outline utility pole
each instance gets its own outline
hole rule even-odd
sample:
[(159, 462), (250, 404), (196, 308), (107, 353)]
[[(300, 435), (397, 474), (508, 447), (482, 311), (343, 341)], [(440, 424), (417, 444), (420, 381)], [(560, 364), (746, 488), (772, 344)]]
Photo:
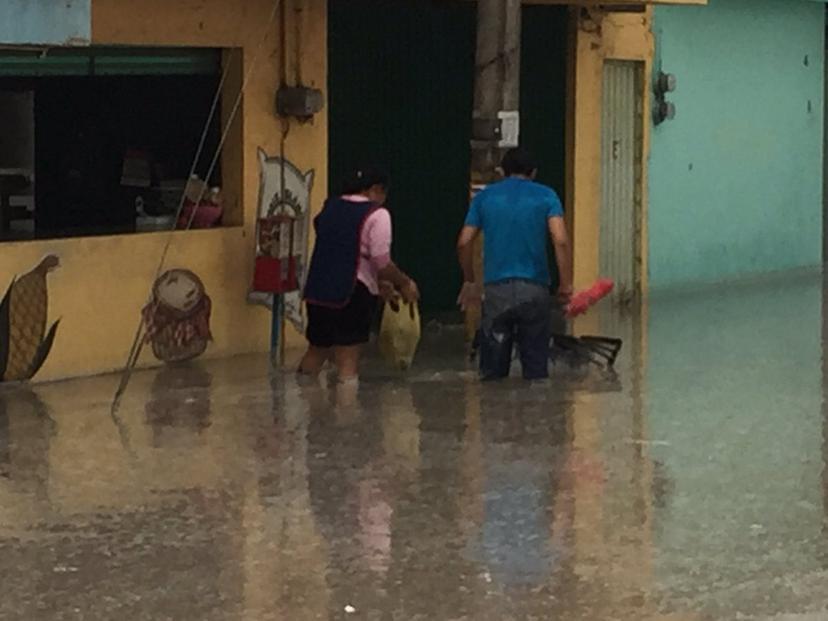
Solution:
[[(499, 176), (497, 170), (504, 152), (508, 147), (518, 146), (519, 136), (519, 116), (521, 29), (521, 10), (522, 0), (477, 0), (477, 30), (471, 154), (471, 195), (480, 188), (497, 180)], [(466, 312), (466, 337), (472, 339), (480, 321), (479, 308)], [(478, 241), (475, 265), (476, 276), (480, 279), (482, 275), (482, 247)]]
[(510, 146), (517, 146), (520, 80), (521, 16), (521, 0), (477, 0), (477, 36), (474, 95), (472, 142), (472, 184), (488, 184), (497, 179), (496, 169), (499, 164), (504, 149)]

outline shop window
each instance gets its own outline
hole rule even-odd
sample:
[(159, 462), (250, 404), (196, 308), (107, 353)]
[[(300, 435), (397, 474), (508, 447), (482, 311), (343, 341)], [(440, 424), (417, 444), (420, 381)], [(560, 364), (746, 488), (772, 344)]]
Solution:
[[(220, 161), (208, 179), (207, 173), (220, 140), (222, 117), (221, 104), (209, 125), (207, 119), (221, 77), (222, 53), (218, 50), (168, 50), (132, 48), (64, 50), (35, 55), (30, 52), (0, 52), (0, 196), (0, 240), (43, 239), (169, 230), (176, 226), (175, 211), (188, 183), (188, 175), (204, 131), (207, 139), (195, 173), (207, 188), (204, 201), (214, 201), (218, 208), (198, 213), (196, 224), (203, 227), (236, 224), (240, 218), (227, 198), (240, 195), (239, 188), (223, 186), (225, 177), (237, 184), (241, 178), (239, 162)], [(241, 141), (241, 131), (230, 132), (230, 140)], [(230, 144), (232, 154), (240, 153), (240, 145)]]

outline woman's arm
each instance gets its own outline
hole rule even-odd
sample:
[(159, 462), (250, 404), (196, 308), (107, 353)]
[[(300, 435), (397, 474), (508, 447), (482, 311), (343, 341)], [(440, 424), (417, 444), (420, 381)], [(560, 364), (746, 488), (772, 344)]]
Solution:
[(419, 298), (419, 291), (416, 283), (395, 264), (391, 258), (392, 231), (390, 214), (386, 209), (377, 211), (368, 234), (368, 249), (372, 265), (376, 271), (379, 280), (390, 282), (400, 293), (405, 301), (409, 303), (416, 302)]

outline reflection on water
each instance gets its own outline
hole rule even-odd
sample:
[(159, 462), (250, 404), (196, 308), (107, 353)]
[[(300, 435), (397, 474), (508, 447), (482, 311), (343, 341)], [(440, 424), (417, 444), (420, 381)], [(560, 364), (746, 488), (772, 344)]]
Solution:
[(0, 387), (0, 485), (5, 485), (7, 490), (26, 495), (29, 500), (38, 501), (38, 505), (48, 506), (48, 492), (47, 488), (49, 461), (49, 444), (55, 429), (54, 421), (50, 417), (47, 407), (34, 391), (25, 386)]
[(779, 611), (828, 601), (810, 592), (825, 544), (821, 531), (825, 516), (822, 506), (822, 389), (821, 288), (818, 279), (798, 279), (761, 286), (742, 286), (664, 301), (650, 317), (648, 336), (648, 417), (652, 438), (663, 442), (651, 450), (672, 478), (674, 490), (666, 507), (655, 515), (658, 520), (654, 560), (663, 583), (678, 602), (710, 611), (721, 619), (734, 609), (770, 615)]
[(459, 331), (430, 332), (416, 369), (402, 377), (371, 361), (360, 388), (297, 384), (291, 374), (270, 374), (265, 359), (257, 357), (136, 374), (114, 424), (107, 408), (117, 377), (0, 390), (0, 569), (4, 576), (1, 619), (186, 619), (571, 620), (783, 619), (807, 613), (823, 619), (828, 598), (828, 407), (826, 401), (824, 290), (820, 279), (805, 276), (785, 282), (765, 282), (654, 299), (641, 314), (604, 311), (584, 319), (577, 329), (625, 339), (616, 374), (559, 369), (548, 384), (478, 384), (465, 362)]
[[(166, 367), (157, 372), (152, 384), (145, 410), (147, 423), (152, 429), (154, 447), (171, 446), (175, 444), (177, 435), (186, 443), (191, 441), (210, 425), (211, 404), (210, 399), (210, 390), (212, 378), (209, 372), (195, 364), (186, 363)], [(183, 430), (178, 434), (173, 433), (177, 430)]]

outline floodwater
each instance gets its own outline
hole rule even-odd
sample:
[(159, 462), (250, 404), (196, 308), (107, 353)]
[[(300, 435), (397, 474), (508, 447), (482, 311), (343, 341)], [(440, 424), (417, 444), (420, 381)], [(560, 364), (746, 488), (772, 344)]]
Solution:
[(481, 386), (467, 366), (458, 330), (429, 328), (417, 367), (404, 376), (388, 372), (377, 360), (368, 364), (360, 389), (298, 385), (291, 374), (270, 374), (265, 358), (256, 357), (136, 373), (115, 419), (108, 408), (117, 377), (0, 389), (0, 619), (174, 620), (596, 620), (740, 620), (814, 621), (828, 619), (828, 414), (825, 404), (823, 289), (821, 276), (807, 274), (659, 297), (640, 314), (603, 310), (581, 323), (579, 330), (623, 337), (626, 342), (614, 376), (595, 370), (558, 369), (549, 383), (525, 384), (517, 379)]

